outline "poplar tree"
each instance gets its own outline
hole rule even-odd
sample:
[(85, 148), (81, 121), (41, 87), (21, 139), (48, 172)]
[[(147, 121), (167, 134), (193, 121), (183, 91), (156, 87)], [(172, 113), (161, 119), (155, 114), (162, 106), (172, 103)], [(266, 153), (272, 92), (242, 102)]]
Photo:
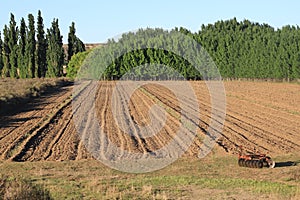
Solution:
[(25, 58), (25, 53), (26, 39), (27, 41), (26, 35), (26, 31), (27, 29), (26, 24), (24, 18), (22, 18), (21, 21), (20, 25), (19, 40), (18, 57), (18, 61), (19, 77), (22, 78), (26, 78), (27, 74), (27, 70)]
[(58, 19), (54, 19), (52, 23), (51, 29), (47, 29), (47, 37), (46, 35), (48, 47), (46, 53), (47, 62), (47, 66), (48, 70), (47, 69), (46, 76), (49, 77), (58, 77), (62, 76), (64, 60), (64, 52), (62, 38), (59, 28)]
[(9, 59), (10, 51), (8, 44), (9, 40), (9, 31), (7, 25), (5, 25), (3, 31), (4, 36), (3, 47), (3, 51), (2, 49), (3, 55), (3, 62), (2, 77), (9, 77), (10, 65)]
[(44, 28), (43, 19), (41, 15), (41, 11), (39, 9), (38, 13), (37, 22), (37, 36), (36, 55), (36, 69), (37, 67), (36, 73), (37, 77), (45, 77), (46, 73), (47, 64), (46, 61), (46, 57), (47, 41), (46, 41)]
[(13, 78), (14, 78), (18, 77), (17, 70), (17, 56), (18, 44), (17, 46), (18, 38), (18, 31), (15, 20), (14, 16), (11, 12), (10, 18), (10, 22), (8, 40), (8, 47), (10, 52), (8, 57), (9, 57), (10, 68), (9, 69), (9, 76)]
[(1, 31), (0, 34), (0, 77), (1, 77), (3, 66), (4, 65), (3, 60), (3, 44), (1, 35)]
[(75, 54), (79, 52), (81, 52), (85, 51), (85, 46), (83, 42), (75, 35), (76, 31), (75, 27), (75, 23), (73, 21), (70, 27), (69, 26), (68, 42), (68, 46), (67, 61), (70, 61), (71, 57)]
[(28, 17), (28, 28), (26, 45), (25, 49), (25, 53), (27, 69), (27, 77), (30, 78), (34, 78), (36, 73), (35, 72), (35, 54), (36, 44), (35, 35), (34, 16), (31, 14), (29, 14)]

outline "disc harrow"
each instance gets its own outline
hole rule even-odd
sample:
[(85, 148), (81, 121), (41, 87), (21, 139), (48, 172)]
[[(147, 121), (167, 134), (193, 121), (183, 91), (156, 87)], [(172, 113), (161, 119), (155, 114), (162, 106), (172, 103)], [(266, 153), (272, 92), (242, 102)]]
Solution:
[(238, 165), (241, 167), (258, 168), (268, 167), (269, 168), (274, 168), (276, 164), (275, 161), (273, 161), (271, 157), (266, 155), (267, 154), (254, 154), (256, 153), (244, 154), (240, 153), (238, 157)]

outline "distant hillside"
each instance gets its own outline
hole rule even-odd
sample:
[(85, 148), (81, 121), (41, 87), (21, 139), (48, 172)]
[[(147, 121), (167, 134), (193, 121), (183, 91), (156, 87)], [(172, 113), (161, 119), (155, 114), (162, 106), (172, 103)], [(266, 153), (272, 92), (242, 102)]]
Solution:
[(104, 43), (86, 43), (85, 46), (86, 50), (88, 50), (94, 48), (98, 46), (103, 46), (106, 44)]

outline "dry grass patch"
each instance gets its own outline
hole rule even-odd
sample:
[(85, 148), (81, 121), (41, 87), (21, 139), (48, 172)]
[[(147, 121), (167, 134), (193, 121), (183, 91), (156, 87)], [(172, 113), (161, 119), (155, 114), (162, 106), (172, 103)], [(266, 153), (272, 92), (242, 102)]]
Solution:
[(51, 78), (35, 79), (14, 79), (7, 78), (3, 79), (0, 79), (0, 102), (3, 103), (7, 103), (12, 104), (17, 103), (23, 99), (39, 96), (45, 90), (49, 87), (57, 86), (58, 85), (67, 80), (65, 79), (55, 79)]

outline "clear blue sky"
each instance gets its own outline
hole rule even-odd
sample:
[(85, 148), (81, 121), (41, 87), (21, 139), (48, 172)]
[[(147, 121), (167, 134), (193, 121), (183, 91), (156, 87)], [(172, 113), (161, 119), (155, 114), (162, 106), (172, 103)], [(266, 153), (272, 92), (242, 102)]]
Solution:
[(49, 28), (53, 18), (58, 18), (63, 37), (66, 44), (69, 27), (72, 21), (74, 21), (77, 29), (77, 34), (85, 43), (100, 42), (104, 42), (108, 39), (128, 31), (137, 30), (138, 28), (155, 27), (169, 29), (182, 26), (194, 32), (199, 30), (202, 24), (213, 23), (221, 19), (225, 20), (235, 17), (240, 21), (244, 19), (248, 19), (255, 22), (266, 23), (276, 28), (280, 28), (284, 25), (300, 25), (300, 1), (292, 0), (288, 1), (270, 0), (252, 0), (248, 1), (238, 0), (208, 0), (204, 1), (198, 0), (150, 0), (146, 1), (140, 0), (85, 0), (84, 1), (66, 0), (1, 0), (0, 7), (0, 31), (2, 32), (4, 25), (9, 23), (10, 12), (14, 14), (18, 24), (23, 16), (27, 22), (27, 14), (32, 13), (36, 18), (39, 8), (42, 12), (45, 27)]

